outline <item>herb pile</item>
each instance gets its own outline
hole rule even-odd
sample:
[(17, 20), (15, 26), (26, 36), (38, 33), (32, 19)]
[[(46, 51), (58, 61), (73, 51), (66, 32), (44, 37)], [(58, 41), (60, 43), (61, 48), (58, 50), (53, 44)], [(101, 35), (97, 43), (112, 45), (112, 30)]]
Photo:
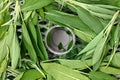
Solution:
[[(7, 80), (5, 79), (14, 80), (120, 80), (116, 77), (120, 75), (120, 41), (120, 1), (118, 0), (61, 0), (22, 0), (24, 1), (18, 0), (0, 0), (0, 80)], [(73, 49), (69, 53), (62, 55), (55, 55), (49, 52), (44, 44), (45, 31), (54, 25), (58, 25), (70, 28), (76, 36), (76, 43)], [(44, 27), (47, 29), (45, 30), (41, 29)]]

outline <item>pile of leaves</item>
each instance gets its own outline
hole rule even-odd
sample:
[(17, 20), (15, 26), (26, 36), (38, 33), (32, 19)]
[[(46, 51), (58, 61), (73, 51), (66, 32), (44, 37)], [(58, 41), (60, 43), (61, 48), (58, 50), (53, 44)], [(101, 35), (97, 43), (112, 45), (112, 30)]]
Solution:
[[(118, 0), (61, 0), (22, 0), (24, 1), (18, 0), (0, 0), (0, 80), (6, 80), (7, 78), (10, 80), (118, 80), (117, 76), (120, 74), (120, 17), (120, 1)], [(76, 37), (76, 43), (73, 49), (68, 53), (64, 55), (55, 55), (50, 53), (46, 48), (44, 44), (44, 38), (42, 26), (46, 26), (48, 29), (54, 25), (58, 25), (71, 28), (74, 33), (75, 33)]]

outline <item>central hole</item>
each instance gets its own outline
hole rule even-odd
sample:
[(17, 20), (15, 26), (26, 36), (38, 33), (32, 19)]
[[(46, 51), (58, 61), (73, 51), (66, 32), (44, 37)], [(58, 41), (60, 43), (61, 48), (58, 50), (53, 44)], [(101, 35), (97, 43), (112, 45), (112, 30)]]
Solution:
[(55, 29), (52, 36), (53, 43), (57, 46), (58, 46), (61, 42), (63, 46), (66, 46), (69, 42), (69, 36), (66, 32), (66, 31), (61, 29), (59, 30)]

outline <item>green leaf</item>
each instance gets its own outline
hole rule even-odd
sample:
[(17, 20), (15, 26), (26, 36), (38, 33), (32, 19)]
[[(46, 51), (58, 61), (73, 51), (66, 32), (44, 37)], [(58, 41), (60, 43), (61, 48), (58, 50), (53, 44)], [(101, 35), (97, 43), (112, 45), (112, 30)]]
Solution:
[(58, 80), (62, 80), (60, 79), (65, 80), (88, 80), (90, 79), (85, 76), (81, 74), (79, 73), (81, 72), (75, 71), (73, 69), (63, 66), (59, 64), (53, 63), (41, 63), (42, 67), (45, 71), (47, 74), (51, 75), (54, 79)]
[[(120, 59), (120, 52), (116, 52), (118, 53), (114, 53), (116, 54), (114, 55), (112, 60), (111, 61), (110, 65), (116, 67), (120, 68), (120, 61), (119, 63)], [(112, 55), (110, 55), (106, 57), (106, 60), (109, 61), (109, 60), (111, 56)]]
[(42, 79), (43, 77), (40, 72), (34, 69), (30, 69), (26, 71), (25, 71), (21, 79), (19, 80), (33, 80)]
[[(87, 33), (87, 31), (90, 35), (91, 34), (95, 35), (93, 31), (85, 24), (78, 18), (79, 17), (71, 14), (70, 14), (58, 11), (54, 10), (53, 10), (49, 12), (47, 12), (45, 17), (49, 19), (50, 20), (55, 21), (59, 23), (63, 24), (69, 27), (69, 26), (74, 28), (78, 29)], [(54, 18), (53, 19), (53, 17), (54, 17)], [(74, 22), (74, 23), (73, 24), (73, 22)]]
[(103, 51), (105, 44), (105, 38), (102, 38), (99, 42), (95, 49), (93, 56), (92, 60), (93, 58), (92, 63), (93, 65), (97, 63), (101, 58), (103, 54), (104, 49)]
[(0, 40), (0, 65), (2, 61), (3, 61), (7, 54), (8, 50), (8, 48), (6, 42), (6, 35), (3, 37), (4, 38)]
[(87, 6), (88, 9), (94, 12), (106, 14), (112, 15), (116, 12), (114, 10), (110, 10), (99, 6), (88, 5), (90, 6)]
[[(117, 9), (113, 7), (115, 6), (112, 7), (108, 5), (104, 5), (104, 8), (102, 5), (102, 7), (98, 5), (98, 6), (95, 4), (88, 4), (79, 2), (72, 0), (67, 2), (75, 5), (78, 6), (79, 6), (85, 9), (91, 13), (91, 14), (101, 18), (110, 20), (111, 19), (113, 14), (118, 10), (120, 9), (115, 10)], [(101, 4), (100, 3), (100, 5), (101, 5)], [(107, 7), (106, 8), (106, 6), (107, 6)]]
[(32, 36), (36, 44), (37, 44), (37, 35), (35, 27), (32, 21), (30, 19), (28, 22), (28, 28), (27, 26), (30, 36)]
[(32, 44), (28, 31), (24, 22), (22, 25), (22, 31), (23, 41), (25, 45), (27, 50), (28, 50), (30, 57), (35, 63), (37, 62), (37, 58), (36, 53)]
[(96, 36), (96, 33), (91, 29), (84, 23), (82, 23), (84, 22), (80, 20), (79, 17), (74, 15), (62, 12), (53, 10), (49, 12), (47, 12), (45, 17), (50, 20), (56, 23), (60, 23), (59, 24), (67, 26), (73, 29), (75, 28), (76, 29), (80, 30), (79, 34), (81, 31), (81, 36), (84, 32), (84, 34), (88, 34), (87, 35), (80, 37), (79, 35), (80, 38), (84, 39), (86, 39), (82, 37), (88, 37), (92, 36), (92, 38)]
[(23, 72), (21, 73), (14, 78), (14, 80), (21, 80), (22, 77), (24, 73)]
[[(10, 27), (14, 30), (11, 31), (13, 31), (13, 40), (12, 38), (11, 46), (9, 46), (10, 50), (10, 54), (12, 67), (14, 69), (17, 67), (18, 61), (20, 57), (20, 48), (17, 36), (16, 32), (16, 28), (15, 30), (16, 26), (12, 26)], [(12, 36), (11, 35), (11, 37), (12, 37)], [(13, 28), (12, 28), (12, 27), (13, 27)], [(12, 32), (11, 32), (11, 33), (12, 33)]]
[(53, 77), (47, 74), (47, 80), (55, 80)]
[(31, 41), (36, 53), (39, 55), (42, 60), (44, 60), (45, 59), (43, 54), (42, 53), (42, 52), (39, 48), (37, 42), (38, 44), (37, 37), (36, 29), (32, 21), (30, 19), (28, 22), (28, 28), (27, 26), (29, 34)]
[(118, 24), (115, 30), (113, 36), (114, 34), (113, 41), (113, 49), (111, 55), (111, 56), (107, 65), (108, 66), (111, 62), (115, 55), (118, 47), (119, 45), (120, 35), (119, 37), (120, 31), (120, 25)]
[(32, 13), (32, 11), (27, 11), (29, 12), (24, 13), (24, 20), (28, 20), (29, 16), (30, 17)]
[(15, 30), (12, 23), (11, 23), (8, 30), (7, 41), (6, 41), (8, 46), (11, 47), (14, 35), (15, 31)]
[(102, 66), (101, 68), (100, 66), (100, 71), (101, 71), (108, 74), (120, 74), (120, 69), (112, 67), (110, 67)]
[(91, 80), (118, 80), (116, 78), (105, 73), (101, 72), (95, 72), (93, 71), (89, 73), (89, 78), (90, 76)]
[(92, 35), (79, 30), (74, 28), (73, 30), (77, 37), (87, 42), (89, 42), (95, 37), (93, 36)]
[[(94, 64), (99, 60), (102, 55), (103, 49), (105, 44), (107, 40), (111, 30), (113, 26), (115, 21), (119, 14), (119, 11), (117, 11), (114, 15), (113, 17), (106, 27), (93, 39), (81, 52), (77, 55), (78, 57), (82, 54), (90, 51), (95, 49), (93, 57), (93, 64)], [(98, 54), (100, 55), (96, 55), (96, 53)], [(99, 50), (99, 48), (100, 48), (100, 49)]]
[(89, 43), (78, 55), (78, 56), (86, 52), (90, 51), (96, 47), (100, 40), (103, 36), (103, 32), (100, 33), (90, 42)]
[(5, 25), (4, 27), (0, 26), (0, 40), (3, 36), (4, 37), (5, 34), (7, 30), (7, 27)]
[(39, 48), (42, 52), (43, 56), (44, 54), (44, 59), (47, 60), (48, 58), (48, 54), (43, 41), (42, 35), (40, 31), (40, 28), (37, 24), (36, 29), (37, 36), (37, 40), (38, 44), (37, 42)]
[(39, 10), (39, 15), (40, 15), (43, 20), (45, 16), (44, 10), (45, 9), (41, 8)]
[(58, 59), (59, 62), (61, 62), (59, 63), (63, 65), (71, 68), (80, 70), (88, 68), (91, 66), (92, 66), (92, 60), (91, 59), (89, 60), (70, 60), (62, 59)]
[(34, 25), (38, 24), (38, 20), (39, 16), (37, 15), (36, 11), (33, 11), (32, 15), (31, 16), (31, 21), (32, 21)]
[(90, 13), (86, 10), (81, 7), (76, 7), (72, 5), (74, 7), (75, 7), (77, 13), (80, 19), (88, 26), (90, 26), (88, 27), (94, 31), (94, 32), (98, 34), (100, 32), (103, 30), (103, 26), (99, 20), (99, 19), (92, 15), (90, 14), (92, 13)]
[(119, 52), (115, 54), (111, 62), (111, 66), (112, 65), (116, 67), (119, 67), (120, 69), (120, 61), (119, 63), (120, 59), (120, 52)]
[(60, 42), (58, 46), (58, 48), (59, 50), (64, 49), (63, 44)]
[(67, 50), (69, 50), (73, 45), (73, 40), (71, 40), (68, 45)]
[[(6, 71), (9, 58), (8, 57), (8, 53), (7, 55), (0, 65), (0, 77), (1, 75), (1, 74), (5, 72)], [(8, 52), (9, 54), (9, 51)]]
[(23, 6), (22, 5), (22, 10), (25, 11), (33, 10), (38, 9), (39, 9), (48, 5), (54, 1), (55, 0), (25, 0), (25, 2)]

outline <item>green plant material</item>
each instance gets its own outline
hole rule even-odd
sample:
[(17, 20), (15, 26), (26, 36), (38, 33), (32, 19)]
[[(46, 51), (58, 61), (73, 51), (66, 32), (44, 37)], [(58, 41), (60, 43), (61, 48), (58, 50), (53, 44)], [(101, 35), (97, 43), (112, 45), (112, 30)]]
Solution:
[(111, 0), (78, 0), (78, 1), (87, 3), (94, 4), (103, 4), (108, 5), (119, 6), (120, 7), (119, 5), (120, 1), (118, 0), (113, 0), (115, 1)]
[[(72, 26), (72, 27), (80, 30), (85, 31), (85, 27), (86, 29), (86, 31), (92, 32), (92, 30), (80, 20), (77, 16), (70, 14), (58, 11), (54, 10), (53, 10), (49, 12), (47, 12), (45, 17), (49, 19), (50, 20), (60, 23), (67, 26)], [(74, 20), (74, 24), (73, 22)], [(53, 17), (54, 17), (54, 18), (53, 19)]]
[(21, 80), (22, 77), (24, 73), (23, 71), (22, 73), (18, 75), (13, 79), (16, 80)]
[[(0, 0), (0, 80), (4, 80), (8, 78), (13, 80), (13, 76), (9, 76), (8, 72), (14, 75), (14, 80), (33, 80), (37, 79), (42, 80), (88, 80), (109, 80), (117, 80), (111, 75), (120, 74), (120, 57), (119, 50), (117, 49), (120, 44), (120, 31), (119, 22), (120, 18), (119, 13), (120, 8), (113, 6), (109, 5), (99, 4), (95, 4), (82, 3), (83, 0), (24, 0), (22, 5), (20, 0)], [(77, 37), (76, 40), (76, 44), (73, 48), (72, 51), (67, 54), (60, 56), (60, 57), (55, 55), (49, 54), (49, 56), (44, 44), (44, 37), (45, 35), (41, 33), (40, 29), (41, 25), (39, 25), (38, 20), (47, 20), (48, 22), (47, 27), (51, 27), (55, 25), (59, 25), (71, 28)], [(93, 2), (100, 2), (102, 1), (106, 4), (110, 2), (114, 6), (113, 2), (119, 1), (117, 0), (113, 1), (103, 0), (89, 0), (90, 3)], [(66, 48), (71, 49), (73, 41), (70, 42)], [(58, 48), (62, 49), (63, 45), (60, 44)], [(49, 44), (51, 36), (49, 34), (48, 39)], [(46, 32), (47, 29), (44, 29), (43, 33)], [(60, 58), (56, 59), (49, 60), (52, 58)], [(114, 5), (120, 5), (118, 2)], [(78, 59), (82, 60), (76, 60), (76, 54)], [(22, 31), (18, 30), (22, 27)], [(71, 36), (69, 32), (66, 33)], [(91, 70), (98, 70), (95, 72)], [(113, 19), (110, 21), (111, 17)], [(86, 46), (87, 42), (89, 44)], [(88, 1), (88, 0), (84, 0), (84, 1)], [(114, 12), (118, 11), (117, 13)], [(113, 16), (114, 13), (116, 14)], [(45, 24), (44, 23), (39, 24)], [(15, 7), (13, 8), (10, 7)], [(22, 32), (22, 37), (21, 35)], [(19, 42), (18, 40), (19, 37)]]
[(119, 52), (115, 54), (111, 62), (111, 64), (115, 66), (115, 67), (119, 67), (120, 69), (120, 61), (119, 63), (120, 59), (120, 52)]
[(34, 0), (25, 0), (25, 2), (23, 6), (22, 7), (22, 11), (27, 11), (32, 10), (39, 9), (48, 5), (54, 1), (55, 0), (38, 0), (40, 1), (36, 0), (32, 1)]
[[(92, 36), (92, 38), (95, 37), (96, 33), (92, 30), (85, 24), (76, 16), (71, 14), (63, 13), (65, 12), (55, 11), (56, 10), (48, 12), (47, 12), (45, 17), (50, 20), (56, 23), (56, 22), (62, 25), (68, 26), (69, 27), (73, 29), (74, 31), (74, 28), (80, 30), (79, 33), (80, 34), (78, 35), (82, 35), (84, 32), (85, 36), (84, 35), (81, 37), (82, 36), (78, 36), (82, 39), (86, 40), (84, 41), (89, 41), (84, 39), (86, 39), (86, 37), (88, 37)], [(80, 33), (81, 31), (81, 34)]]
[[(115, 21), (115, 20), (118, 16), (119, 12), (117, 12), (114, 16), (113, 18), (109, 23), (104, 30), (99, 33), (88, 45), (79, 53), (79, 55), (84, 53), (92, 49), (94, 49), (95, 46), (96, 48), (96, 46), (100, 40), (104, 35), (105, 33), (103, 32), (109, 31), (107, 32), (111, 32), (106, 29), (111, 29), (111, 28), (113, 25)], [(112, 22), (112, 23), (111, 24), (111, 22)], [(108, 34), (107, 35), (108, 37)], [(93, 44), (94, 44), (94, 45), (93, 46)]]
[(39, 10), (39, 14), (43, 20), (45, 17), (44, 9), (42, 8), (40, 8)]
[(6, 11), (12, 3), (12, 1), (8, 2), (2, 10), (0, 10), (0, 14)]
[(99, 6), (94, 7), (93, 5), (89, 5), (87, 8), (92, 11), (95, 12), (105, 14), (112, 15), (116, 12), (115, 11), (107, 9), (102, 7), (97, 7)]
[(93, 69), (96, 70), (99, 68), (102, 63), (103, 60), (106, 54), (108, 47), (106, 44), (103, 51), (103, 54), (99, 60), (94, 66), (93, 64)]
[(37, 58), (36, 53), (32, 44), (28, 31), (24, 22), (22, 25), (22, 32), (23, 40), (27, 50), (28, 50), (30, 57), (32, 60), (33, 61), (36, 63), (37, 62)]
[(38, 24), (38, 16), (36, 12), (37, 11), (33, 11), (32, 15), (31, 16), (31, 20), (35, 26), (36, 25)]
[(38, 73), (42, 73), (41, 74), (45, 79), (45, 75), (39, 67), (32, 61), (28, 59), (24, 59), (24, 60), (26, 63), (27, 64), (32, 68), (36, 69), (36, 70), (40, 72)]
[(89, 78), (90, 76), (91, 80), (118, 80), (116, 78), (105, 73), (101, 72), (90, 71), (92, 72), (89, 73)]
[(89, 26), (89, 28), (91, 28), (96, 34), (97, 32), (97, 34), (103, 30), (103, 26), (99, 20), (95, 17), (93, 16), (88, 12), (84, 9), (79, 7), (77, 10), (77, 12), (81, 20)]
[[(105, 44), (105, 43), (107, 40), (107, 38), (111, 30), (114, 23), (116, 19), (119, 14), (119, 12), (117, 12), (113, 17), (113, 18), (109, 24), (107, 25), (108, 27), (109, 28), (105, 30), (108, 32), (104, 33), (108, 35), (106, 35), (106, 39), (104, 38), (100, 40), (102, 42), (99, 42), (99, 44), (97, 46), (93, 56), (93, 65), (95, 62), (96, 64), (98, 60), (99, 62), (99, 60), (102, 55), (103, 49), (101, 48), (104, 48)], [(103, 34), (103, 36), (104, 36), (104, 35)]]
[[(86, 47), (78, 54), (78, 58), (80, 54), (81, 55), (82, 54), (90, 51), (91, 54), (91, 50), (94, 49), (95, 51), (94, 47), (95, 48), (99, 41), (102, 37), (103, 33), (98, 34)], [(92, 52), (93, 52), (93, 51), (92, 50)]]
[(68, 45), (67, 50), (69, 50), (74, 44), (73, 45), (73, 40), (71, 40)]
[(1, 79), (1, 75), (5, 72), (6, 72), (6, 70), (9, 58), (8, 56), (9, 50), (7, 54), (7, 55), (0, 65), (0, 77)]
[(47, 74), (47, 80), (55, 80), (53, 77)]
[(104, 56), (103, 51), (105, 47), (105, 45), (106, 39), (104, 37), (103, 40), (102, 38), (96, 47), (93, 55), (93, 59), (92, 63), (93, 65), (97, 63), (102, 57), (103, 54)]
[(112, 10), (119, 10), (120, 8), (115, 6), (108, 5), (100, 4), (95, 5), (102, 8), (104, 8)]
[(23, 41), (22, 39), (20, 46), (21, 48), (21, 58), (22, 60), (25, 56), (26, 58), (26, 54), (25, 54), (27, 50)]
[(63, 5), (68, 2), (70, 1), (74, 1), (72, 0), (54, 0), (57, 2), (62, 5)]
[(77, 55), (79, 56), (84, 53), (86, 53), (92, 50), (94, 50), (93, 55), (93, 57), (92, 60), (93, 58), (92, 63), (93, 65), (97, 63), (100, 59), (102, 56), (103, 55), (105, 55), (103, 53), (105, 46), (107, 40), (113, 25), (115, 21), (119, 14), (119, 11), (117, 11), (114, 15), (110, 22), (109, 23), (104, 29), (105, 30), (101, 31), (89, 44)]
[(0, 14), (0, 27), (4, 22), (4, 18), (3, 14)]
[[(10, 48), (11, 65), (14, 70), (17, 67), (18, 61), (20, 57), (20, 46), (19, 46), (19, 42), (18, 43), (17, 34), (16, 34), (16, 26), (10, 26), (11, 29), (10, 30), (11, 33), (10, 34), (12, 34), (13, 33), (13, 35), (12, 36), (10, 35), (11, 38), (13, 36), (13, 39), (12, 39), (11, 45), (9, 47)], [(13, 32), (11, 32), (12, 30)], [(13, 29), (13, 30), (12, 29)]]
[(34, 48), (36, 52), (40, 57), (43, 61), (45, 59), (44, 56), (39, 48), (37, 44), (37, 36), (36, 29), (32, 21), (29, 20), (28, 25), (27, 29), (28, 27), (28, 32), (29, 32), (32, 43)]
[(32, 21), (30, 20), (29, 19), (28, 26), (29, 27), (27, 27), (30, 34), (30, 36), (32, 36), (36, 44), (37, 44), (37, 36), (36, 29)]
[(16, 1), (14, 10), (15, 12), (13, 19), (14, 19), (14, 23), (16, 23), (20, 18), (21, 11), (20, 7), (21, 9), (19, 1)]
[(13, 22), (13, 17), (11, 20), (11, 16), (9, 12), (5, 12), (4, 15), (4, 23), (0, 26), (7, 27), (11, 24), (12, 20)]
[(0, 40), (0, 65), (1, 63), (4, 59), (6, 57), (8, 50), (7, 52), (8, 48), (8, 47), (6, 43), (6, 34), (4, 38), (3, 36), (3, 39)]
[(82, 60), (86, 60), (92, 57), (94, 50), (95, 49), (91, 50), (85, 54), (84, 53), (81, 57)]
[(37, 24), (36, 29), (37, 36), (37, 40), (38, 44), (37, 42), (39, 48), (42, 52), (43, 56), (44, 54), (44, 59), (47, 60), (48, 58), (48, 54), (46, 50), (45, 45), (44, 46), (42, 35), (40, 31), (40, 28)]
[(24, 20), (29, 20), (27, 19), (31, 16), (32, 12), (33, 11), (29, 11), (25, 13), (24, 16)]
[(1, 0), (0, 6), (0, 10), (2, 10), (4, 2), (2, 1)]
[(113, 44), (113, 49), (111, 55), (111, 56), (107, 65), (108, 66), (111, 62), (113, 58), (114, 57), (116, 52), (119, 45), (120, 35), (119, 37), (120, 31), (120, 25), (118, 24), (115, 30), (113, 36), (114, 34), (113, 41), (114, 41)]
[(1, 80), (5, 80), (6, 78), (7, 72), (3, 72), (2, 77), (1, 75)]
[(79, 30), (74, 28), (73, 30), (77, 37), (87, 42), (89, 42), (95, 37), (90, 34)]
[(81, 7), (77, 7), (73, 5), (68, 4), (71, 6), (74, 8), (75, 8), (76, 11), (80, 19), (88, 26), (90, 26), (88, 27), (94, 31), (94, 32), (98, 34), (100, 32), (103, 30), (103, 26), (99, 20), (99, 19), (89, 13), (88, 11)]
[(46, 73), (50, 75), (55, 79), (58, 80), (61, 80), (61, 78), (64, 80), (88, 80), (90, 79), (76, 71), (72, 70), (74, 69), (68, 68), (59, 64), (53, 63), (41, 63), (42, 68), (46, 71), (44, 72), (48, 72)]
[[(116, 54), (115, 52), (113, 59), (111, 61), (110, 65), (115, 67), (120, 68), (120, 53), (118, 51)], [(110, 55), (106, 57), (106, 61), (109, 61), (111, 56), (112, 55)]]
[(68, 67), (75, 69), (82, 70), (90, 67), (91, 65), (92, 67), (92, 62), (91, 64), (92, 60), (91, 59), (89, 60), (82, 60), (84, 61), (80, 60), (72, 60), (62, 59), (58, 59), (58, 63), (59, 61), (60, 63), (61, 64)]
[(56, 5), (52, 4), (44, 7), (46, 11), (47, 9), (48, 13), (49, 11), (54, 10), (58, 10), (59, 11), (60, 10)]
[(120, 74), (120, 69), (112, 67), (110, 67), (102, 66), (101, 68), (100, 66), (100, 71), (101, 71), (108, 74)]
[(60, 42), (58, 46), (59, 51), (60, 50), (65, 48), (64, 47), (62, 43)]
[(38, 73), (40, 72), (34, 69), (30, 69), (26, 71), (25, 70), (24, 74), (23, 74), (21, 79), (19, 80), (33, 80), (40, 79), (40, 80), (44, 77), (40, 74), (42, 73)]
[[(113, 6), (114, 7), (110, 6), (112, 7), (107, 7), (105, 4), (103, 8), (103, 6), (101, 7), (102, 6), (97, 6), (93, 4), (89, 4), (83, 3), (77, 1), (71, 0), (67, 0), (65, 1), (63, 0), (64, 3), (69, 4), (70, 4), (81, 7), (85, 9), (91, 13), (92, 14), (98, 17), (105, 19), (111, 19), (113, 14), (117, 11), (112, 9), (115, 7)], [(118, 9), (117, 8), (117, 10), (118, 10)]]
[(6, 26), (2, 27), (1, 25), (0, 30), (0, 39), (2, 39), (4, 37), (6, 32), (7, 32), (7, 28), (9, 27)]

